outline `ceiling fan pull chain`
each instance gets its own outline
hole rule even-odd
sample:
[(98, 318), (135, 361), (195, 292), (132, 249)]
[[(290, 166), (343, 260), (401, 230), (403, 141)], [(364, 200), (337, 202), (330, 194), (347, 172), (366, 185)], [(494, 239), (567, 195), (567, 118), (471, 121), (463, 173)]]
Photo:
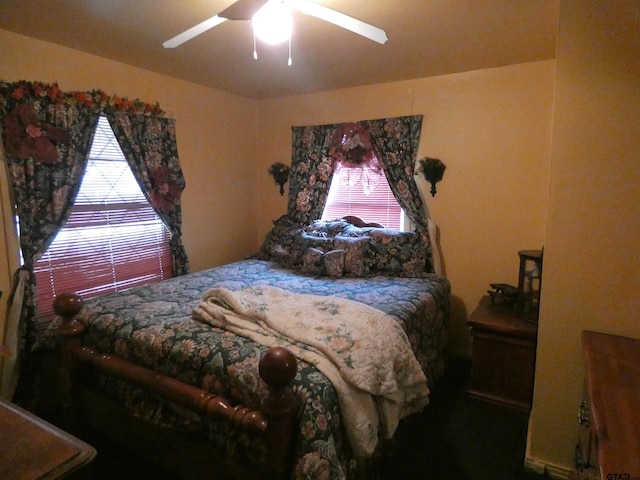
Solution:
[(253, 57), (256, 61), (258, 59), (256, 43), (256, 37), (255, 32), (254, 30), (253, 37), (253, 45), (254, 49), (253, 50)]

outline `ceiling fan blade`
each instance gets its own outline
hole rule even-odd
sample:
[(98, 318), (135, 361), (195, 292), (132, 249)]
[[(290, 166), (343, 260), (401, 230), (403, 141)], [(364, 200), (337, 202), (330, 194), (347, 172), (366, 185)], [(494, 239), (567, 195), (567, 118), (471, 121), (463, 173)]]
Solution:
[(223, 18), (217, 15), (208, 19), (178, 35), (163, 43), (163, 48), (175, 48), (214, 27), (226, 21), (228, 18)]
[(307, 0), (296, 0), (292, 3), (301, 13), (315, 17), (346, 29), (383, 45), (388, 39), (386, 32), (379, 28), (327, 7), (317, 4)]
[(267, 3), (268, 0), (237, 0), (237, 1), (218, 14), (218, 16), (231, 20), (251, 20), (254, 14)]

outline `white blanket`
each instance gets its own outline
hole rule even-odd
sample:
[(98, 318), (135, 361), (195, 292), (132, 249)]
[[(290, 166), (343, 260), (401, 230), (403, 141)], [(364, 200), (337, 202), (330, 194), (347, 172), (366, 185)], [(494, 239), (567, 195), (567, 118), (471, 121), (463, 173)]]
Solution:
[(265, 285), (234, 291), (221, 288), (213, 288), (206, 292), (192, 314), (194, 318), (239, 334), (267, 346), (283, 346), (291, 350), (294, 355), (316, 366), (333, 384), (338, 396), (349, 440), (355, 455), (370, 456), (377, 445), (379, 434), (391, 438), (401, 418), (422, 409), (428, 402), (427, 380), (412, 351), (406, 335), (396, 320), (380, 311), (359, 302), (329, 296), (301, 295)]

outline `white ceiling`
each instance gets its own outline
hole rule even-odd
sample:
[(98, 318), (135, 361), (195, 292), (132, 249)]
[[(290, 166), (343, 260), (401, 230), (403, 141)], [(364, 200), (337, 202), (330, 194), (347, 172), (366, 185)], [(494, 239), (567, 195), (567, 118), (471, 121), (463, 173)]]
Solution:
[(362, 85), (404, 80), (555, 58), (559, 0), (310, 0), (385, 29), (390, 41), (381, 45), (321, 20), (294, 12), (294, 32), (292, 38), (293, 66), (287, 66), (288, 44), (271, 47), (258, 43), (258, 60), (253, 60), (253, 36), (249, 21), (227, 21), (177, 48), (164, 50), (162, 42), (227, 8), (235, 0), (0, 0), (0, 28), (221, 90), (256, 99), (271, 98)]

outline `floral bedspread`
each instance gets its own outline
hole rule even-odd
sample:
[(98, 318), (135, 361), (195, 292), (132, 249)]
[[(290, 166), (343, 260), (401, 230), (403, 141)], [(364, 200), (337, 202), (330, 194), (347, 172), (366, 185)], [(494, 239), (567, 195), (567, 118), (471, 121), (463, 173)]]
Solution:
[[(105, 353), (113, 353), (172, 377), (224, 395), (231, 401), (256, 409), (267, 390), (258, 374), (258, 361), (265, 347), (249, 339), (192, 319), (192, 311), (198, 304), (203, 293), (213, 287), (237, 290), (256, 285), (269, 285), (300, 294), (330, 295), (359, 301), (396, 318), (406, 333), (418, 361), (432, 386), (443, 372), (449, 310), (450, 288), (448, 280), (436, 275), (420, 278), (388, 277), (336, 278), (317, 278), (282, 268), (269, 261), (249, 259), (85, 301), (83, 320), (87, 325), (83, 341)], [(355, 459), (345, 435), (336, 392), (329, 380), (309, 363), (301, 360), (292, 388), (301, 401), (299, 432), (292, 478), (336, 479), (353, 478), (365, 463)], [(102, 377), (99, 381), (108, 394), (115, 396), (137, 415), (166, 427), (208, 437), (213, 444), (237, 462), (254, 462), (265, 455), (259, 442), (240, 433), (229, 431), (225, 425), (206, 420), (182, 408), (161, 400), (112, 378)]]
[(429, 392), (425, 375), (419, 365), (402, 328), (394, 318), (363, 303), (338, 297), (294, 293), (271, 286), (259, 285), (235, 291), (216, 287), (207, 291), (194, 311), (194, 318), (239, 334), (270, 347), (282, 346), (288, 349), (298, 358), (312, 364), (330, 380), (338, 397), (344, 428), (355, 456), (366, 457), (374, 453), (379, 437), (391, 438), (398, 425), (400, 418), (419, 411), (427, 404)]

